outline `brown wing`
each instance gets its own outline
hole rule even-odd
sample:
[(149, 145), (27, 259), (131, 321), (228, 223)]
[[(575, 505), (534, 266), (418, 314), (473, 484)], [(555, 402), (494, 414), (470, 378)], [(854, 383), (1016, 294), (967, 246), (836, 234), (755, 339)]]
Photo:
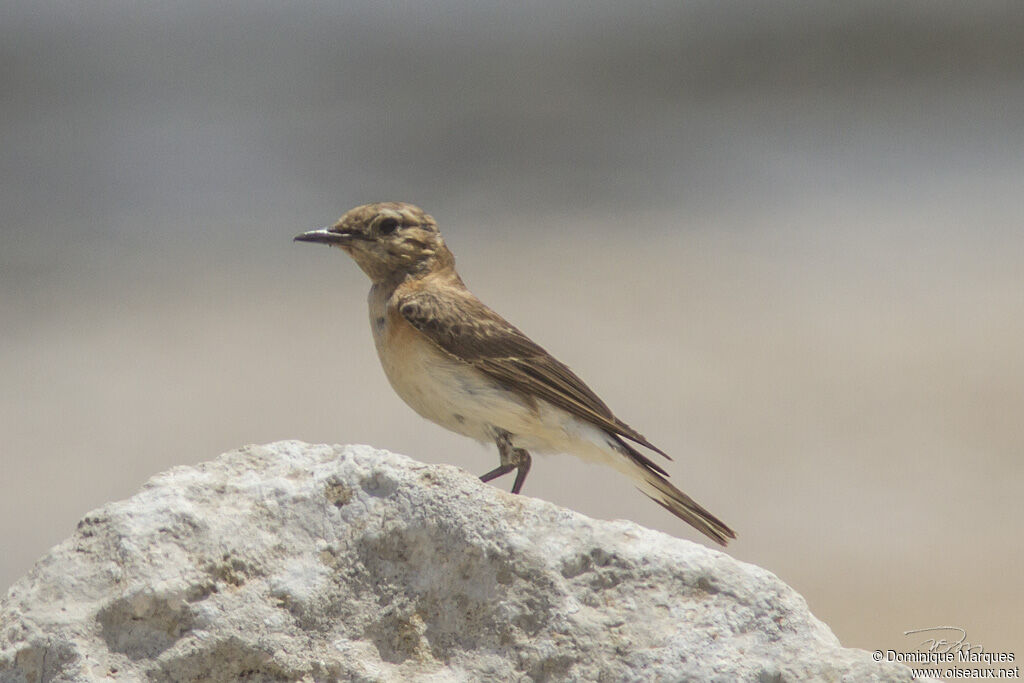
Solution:
[[(614, 416), (605, 403), (573, 372), (466, 290), (445, 292), (443, 298), (429, 291), (419, 290), (398, 296), (397, 309), (404, 318), (446, 352), (459, 359), (471, 364), (508, 387), (528, 397), (540, 397), (580, 418), (612, 433), (626, 438), (669, 457), (638, 432)], [(631, 455), (658, 471), (665, 472), (627, 444), (621, 444)]]

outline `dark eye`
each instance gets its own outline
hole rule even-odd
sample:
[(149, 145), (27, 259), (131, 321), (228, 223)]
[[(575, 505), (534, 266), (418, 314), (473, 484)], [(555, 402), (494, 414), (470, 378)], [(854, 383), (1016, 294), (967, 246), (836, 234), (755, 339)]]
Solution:
[(380, 221), (378, 228), (380, 234), (385, 235), (392, 233), (399, 227), (399, 223), (397, 219), (388, 217)]

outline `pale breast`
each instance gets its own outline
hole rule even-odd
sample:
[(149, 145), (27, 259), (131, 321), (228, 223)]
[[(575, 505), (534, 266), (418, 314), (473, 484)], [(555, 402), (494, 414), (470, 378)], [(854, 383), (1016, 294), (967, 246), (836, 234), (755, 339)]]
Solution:
[(385, 292), (371, 290), (369, 301), (370, 322), (378, 355), (389, 382), (398, 395), (420, 415), (450, 430), (481, 441), (493, 440), (495, 425), (514, 434), (537, 420), (537, 415), (517, 394), (504, 388), (469, 364), (455, 359), (437, 347), (410, 324), (393, 308), (388, 308)]

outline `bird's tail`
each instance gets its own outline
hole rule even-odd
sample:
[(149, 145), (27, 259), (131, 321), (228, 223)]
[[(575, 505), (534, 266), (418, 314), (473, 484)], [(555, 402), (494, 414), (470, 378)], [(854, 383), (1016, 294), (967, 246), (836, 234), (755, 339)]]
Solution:
[(671, 513), (724, 547), (729, 540), (737, 538), (735, 532), (715, 516), (656, 472), (644, 468), (641, 475), (637, 479), (637, 486), (642, 492)]
[[(631, 478), (639, 490), (674, 515), (719, 544), (726, 546), (729, 540), (736, 538), (736, 534), (732, 529), (686, 494), (669, 482), (666, 470), (639, 451), (623, 437), (603, 432), (603, 444), (610, 448), (618, 457), (609, 458), (605, 462)], [(608, 453), (606, 449), (601, 449), (603, 453)]]

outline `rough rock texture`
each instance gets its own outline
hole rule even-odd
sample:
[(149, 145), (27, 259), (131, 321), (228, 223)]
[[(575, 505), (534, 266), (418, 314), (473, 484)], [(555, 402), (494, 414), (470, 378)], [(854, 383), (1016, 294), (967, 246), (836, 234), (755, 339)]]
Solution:
[(330, 446), (285, 442), (244, 448), (197, 467), (179, 467), (153, 478), (138, 495), (87, 514), (72, 537), (50, 551), (0, 602), (0, 681), (154, 680), (158, 681), (483, 680), (910, 681), (910, 669), (898, 664), (875, 664), (867, 652), (842, 648), (829, 629), (810, 614), (804, 599), (770, 573), (719, 552), (624, 522), (600, 522), (535, 499), (509, 495), (454, 467), (429, 466), (367, 446)]

